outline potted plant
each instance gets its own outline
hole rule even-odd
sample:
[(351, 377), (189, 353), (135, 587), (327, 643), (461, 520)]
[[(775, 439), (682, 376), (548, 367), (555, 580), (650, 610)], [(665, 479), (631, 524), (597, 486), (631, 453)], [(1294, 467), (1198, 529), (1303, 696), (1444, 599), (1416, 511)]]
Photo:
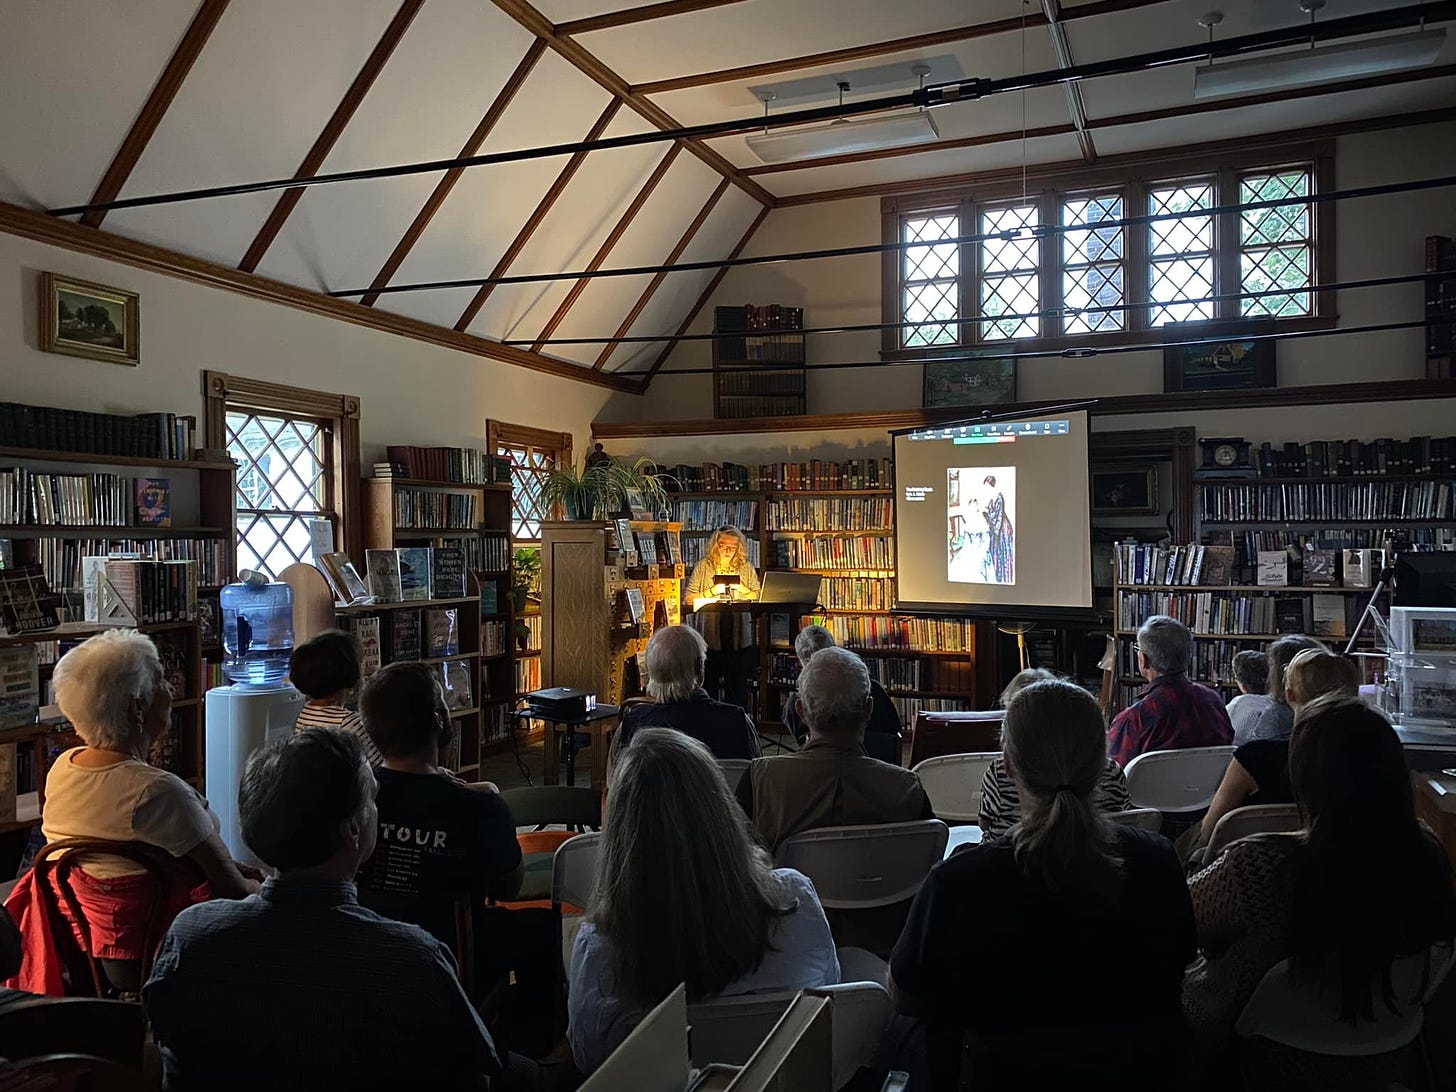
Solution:
[(579, 469), (569, 465), (551, 468), (542, 478), (542, 498), (548, 508), (559, 507), (567, 520), (603, 519), (620, 507), (630, 483), (624, 467), (613, 460), (607, 459)]
[(529, 629), (523, 618), (533, 596), (539, 601), (542, 560), (540, 547), (519, 547), (513, 552), (512, 583), (510, 593), (514, 613), (513, 634), (519, 648), (526, 649), (529, 636)]
[(651, 509), (661, 518), (666, 518), (670, 513), (670, 503), (669, 488), (678, 485), (677, 479), (669, 474), (659, 471), (655, 462), (646, 456), (641, 456), (629, 465), (617, 463), (628, 483), (627, 488), (640, 493)]

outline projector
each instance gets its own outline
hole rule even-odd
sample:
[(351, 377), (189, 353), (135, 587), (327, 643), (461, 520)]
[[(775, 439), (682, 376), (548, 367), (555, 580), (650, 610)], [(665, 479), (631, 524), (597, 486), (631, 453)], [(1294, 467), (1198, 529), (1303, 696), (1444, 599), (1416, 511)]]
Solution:
[(571, 719), (584, 718), (595, 705), (595, 695), (584, 690), (567, 687), (555, 687), (532, 692), (526, 695), (526, 702), (531, 711), (549, 718)]

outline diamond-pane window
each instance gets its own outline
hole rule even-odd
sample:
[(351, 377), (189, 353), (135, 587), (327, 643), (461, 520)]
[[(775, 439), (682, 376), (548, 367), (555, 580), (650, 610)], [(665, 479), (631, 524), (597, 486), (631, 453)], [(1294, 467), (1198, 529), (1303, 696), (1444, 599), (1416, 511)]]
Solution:
[[(1121, 308), (1125, 301), (1125, 229), (1120, 226), (1096, 226), (1124, 218), (1124, 202), (1120, 192), (1066, 200), (1062, 206), (1062, 224), (1069, 228), (1087, 225), (1086, 230), (1068, 230), (1062, 236), (1063, 303), (1068, 310), (1064, 320), (1064, 332), (1071, 334), (1123, 330), (1126, 314)], [(1107, 308), (1088, 312), (1084, 308)]]
[(1213, 207), (1215, 194), (1213, 181), (1188, 180), (1153, 188), (1148, 193), (1148, 214), (1155, 216), (1179, 215), (1173, 218), (1155, 220), (1149, 226), (1149, 264), (1148, 277), (1150, 302), (1162, 305), (1151, 308), (1149, 325), (1155, 327), (1170, 322), (1195, 321), (1214, 318), (1214, 304), (1206, 299), (1214, 293), (1214, 227), (1211, 215), (1187, 215)]
[[(1243, 210), (1240, 215), (1240, 291), (1246, 293), (1277, 292), (1240, 300), (1240, 313), (1245, 316), (1290, 316), (1310, 314), (1311, 294), (1307, 291), (1276, 292), (1280, 289), (1307, 290), (1312, 284), (1313, 247), (1310, 205), (1290, 204), (1275, 207)], [(1239, 204), (1308, 196), (1311, 190), (1311, 172), (1305, 168), (1244, 176), (1240, 182)]]
[(950, 241), (959, 235), (959, 218), (955, 213), (948, 212), (902, 220), (902, 241), (915, 244), (902, 250), (901, 307), (903, 321), (915, 324), (903, 327), (902, 346), (909, 347), (956, 344), (959, 340), (958, 325), (960, 314), (960, 246)]
[(501, 443), (498, 448), (497, 454), (511, 458), (512, 467), (512, 538), (519, 541), (539, 541), (541, 537), (541, 522), (550, 517), (542, 492), (544, 477), (555, 464), (558, 454), (526, 444)]
[[(983, 210), (980, 219), (980, 233), (986, 235), (1001, 234), (999, 238), (984, 239), (980, 244), (981, 264), (980, 309), (983, 320), (980, 335), (984, 341), (1037, 337), (1040, 332), (1040, 319), (1034, 316), (1040, 307), (1039, 236), (1032, 230), (1039, 226), (1039, 208), (1033, 204)], [(1000, 315), (1025, 316), (997, 319)]]
[(334, 519), (329, 500), (328, 434), (317, 420), (229, 410), (225, 416), (227, 451), (239, 464), (236, 489), (238, 567), (264, 571), (275, 580), (289, 564), (312, 562), (308, 523), (319, 518)]

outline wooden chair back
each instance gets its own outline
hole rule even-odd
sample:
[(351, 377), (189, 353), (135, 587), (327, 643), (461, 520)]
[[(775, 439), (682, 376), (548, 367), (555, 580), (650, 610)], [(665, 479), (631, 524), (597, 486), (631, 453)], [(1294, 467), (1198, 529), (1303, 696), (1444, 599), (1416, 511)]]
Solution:
[(916, 713), (911, 729), (911, 743), (909, 765), (912, 769), (927, 758), (949, 755), (1001, 751), (1000, 731), (1005, 712), (1001, 710), (950, 712), (929, 712), (921, 710)]
[(0, 1057), (14, 1061), (30, 1057), (76, 1051), (108, 1060), (135, 1070), (141, 1071), (146, 1030), (145, 1013), (141, 1006), (130, 1002), (100, 998), (34, 996), (13, 1001), (0, 1008)]

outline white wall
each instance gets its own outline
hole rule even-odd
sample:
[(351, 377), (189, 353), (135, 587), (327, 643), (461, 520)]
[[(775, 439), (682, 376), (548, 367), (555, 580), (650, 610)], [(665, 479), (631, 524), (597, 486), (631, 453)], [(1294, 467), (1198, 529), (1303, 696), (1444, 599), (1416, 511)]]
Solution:
[[(773, 301), (805, 308), (806, 326), (880, 322), (880, 258), (867, 256), (731, 269), (693, 326), (693, 333), (711, 330), (712, 306)], [(1341, 280), (1419, 272), (1422, 267), (1425, 235), (1456, 234), (1456, 203), (1449, 188), (1337, 203), (1337, 277)], [(1425, 373), (1420, 329), (1369, 335), (1351, 335), (1284, 342), (1277, 347), (1280, 386), (1417, 378)], [(1337, 185), (1340, 189), (1456, 173), (1456, 124), (1445, 123), (1343, 136), (1337, 141)], [(1019, 362), (1018, 396), (1028, 400), (1161, 392), (1161, 352), (1153, 351), (1078, 360), (1036, 359)], [(784, 208), (771, 213), (745, 253), (755, 254), (875, 243), (879, 238), (879, 201), (874, 197)], [(708, 366), (709, 342), (681, 342), (644, 398), (616, 394), (599, 419), (614, 421), (692, 419), (712, 416), (711, 387), (707, 375), (673, 376), (675, 370)], [(883, 367), (810, 373), (808, 407), (812, 414), (914, 408), (921, 405), (920, 366)], [(1341, 327), (1420, 319), (1422, 312), (1421, 286), (1407, 285), (1338, 293)], [(1368, 427), (1383, 435), (1408, 435), (1416, 430), (1403, 422), (1409, 407), (1394, 403), (1389, 413), (1365, 407), (1320, 416), (1331, 435), (1351, 436)], [(810, 363), (878, 360), (879, 334), (871, 333), (810, 337)], [(1254, 437), (1242, 414), (1202, 415), (1202, 426)], [(1319, 433), (1304, 409), (1261, 426), (1276, 430), (1293, 421), (1296, 439)], [(1116, 427), (1160, 427), (1145, 417), (1135, 417)]]
[[(486, 418), (574, 433), (576, 451), (586, 450), (591, 421), (611, 391), (263, 301), (0, 233), (0, 400), (104, 412), (166, 411), (201, 415), (203, 370), (212, 370), (360, 397), (362, 453), (366, 467), (391, 443), (483, 447)], [(37, 348), (37, 284), (40, 271), (61, 273), (140, 293), (142, 362), (135, 368), (39, 352)]]

